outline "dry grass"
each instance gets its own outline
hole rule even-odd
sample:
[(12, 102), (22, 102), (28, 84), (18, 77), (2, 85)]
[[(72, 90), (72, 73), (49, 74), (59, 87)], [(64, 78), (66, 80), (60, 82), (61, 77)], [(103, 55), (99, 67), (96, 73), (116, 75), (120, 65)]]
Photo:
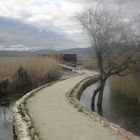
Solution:
[(52, 58), (48, 57), (34, 56), (30, 56), (32, 57), (1, 57), (0, 60), (0, 80), (7, 78), (8, 78), (14, 75), (21, 66), (28, 74), (32, 81), (35, 81), (39, 79), (39, 78), (43, 78), (52, 75), (50, 76), (54, 76), (51, 78), (55, 78), (57, 79), (60, 75), (60, 68), (57, 62), (57, 61)]
[(38, 87), (39, 86), (53, 81), (59, 79), (61, 75), (61, 71), (59, 65), (55, 59), (51, 57), (41, 56), (30, 56), (26, 57), (0, 57), (0, 98), (13, 98), (17, 99), (21, 97), (26, 93), (33, 89)]
[(125, 76), (126, 77), (112, 76), (110, 80), (111, 80), (111, 88), (117, 92), (115, 93), (121, 93), (128, 96), (129, 97), (136, 98), (136, 99), (140, 98), (140, 91), (139, 93), (140, 89), (140, 85), (139, 87), (140, 79), (140, 73), (136, 73), (138, 74), (133, 74)]
[(86, 69), (93, 70), (97, 70), (95, 71), (99, 70), (97, 68), (97, 62), (96, 58), (88, 58), (84, 63), (84, 68)]
[[(139, 65), (134, 65), (136, 66), (131, 66), (128, 70), (134, 74), (130, 74), (124, 77), (116, 76), (112, 76), (110, 79), (111, 83), (111, 87), (116, 93), (120, 93), (132, 98), (139, 99), (140, 101), (140, 85), (139, 87), (140, 81), (140, 69)], [(98, 71), (97, 64), (97, 60), (92, 58), (89, 59), (85, 62), (84, 67), (87, 69), (94, 70)], [(117, 60), (119, 64), (119, 61), (122, 61), (122, 58), (123, 58), (124, 61), (124, 56), (123, 56), (121, 57), (119, 57), (121, 58)], [(135, 59), (139, 58), (139, 55), (134, 58)]]
[(140, 85), (139, 87), (140, 81), (140, 69), (139, 64), (140, 56), (139, 53), (140, 55), (139, 51), (133, 59), (133, 61), (137, 62), (139, 62), (132, 65), (131, 64), (128, 70), (128, 71), (132, 73), (124, 77), (117, 76), (113, 76), (109, 79), (111, 79), (111, 85), (112, 89), (116, 91), (117, 93), (121, 93), (128, 96), (129, 97), (130, 97), (140, 100)]

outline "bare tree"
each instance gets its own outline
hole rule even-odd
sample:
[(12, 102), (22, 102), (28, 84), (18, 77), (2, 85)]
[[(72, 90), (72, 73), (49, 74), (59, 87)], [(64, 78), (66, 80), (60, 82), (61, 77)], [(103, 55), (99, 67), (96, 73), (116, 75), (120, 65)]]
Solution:
[(129, 18), (124, 16), (119, 8), (113, 8), (115, 9), (107, 8), (109, 9), (106, 8), (102, 5), (97, 5), (96, 7), (93, 5), (87, 8), (83, 13), (78, 15), (77, 18), (88, 35), (90, 42), (91, 47), (93, 48), (96, 55), (98, 67), (100, 75), (99, 81), (99, 85), (95, 91), (94, 92), (92, 99), (92, 103), (91, 107), (93, 111), (94, 109), (94, 101), (97, 94), (98, 93), (99, 93), (97, 106), (98, 107), (98, 111), (101, 115), (102, 113), (102, 104), (104, 87), (107, 79), (111, 76), (114, 75), (124, 76), (124, 75), (128, 74), (128, 68), (132, 63), (134, 61), (134, 57), (137, 51), (138, 47), (138, 46), (133, 25), (133, 21)]

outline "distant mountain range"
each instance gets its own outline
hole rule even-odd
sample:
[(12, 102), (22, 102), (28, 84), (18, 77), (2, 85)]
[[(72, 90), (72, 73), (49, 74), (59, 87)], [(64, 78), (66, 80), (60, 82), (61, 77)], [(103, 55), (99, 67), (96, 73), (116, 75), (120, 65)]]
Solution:
[(60, 53), (64, 53), (67, 54), (65, 53), (72, 54), (87, 54), (91, 52), (91, 48), (87, 47), (89, 48), (78, 48), (70, 49), (59, 51)]
[(91, 52), (91, 48), (75, 48), (73, 49), (61, 50), (59, 51), (48, 49), (33, 51), (3, 51), (5, 50), (0, 51), (0, 56), (27, 56), (36, 54), (40, 54), (55, 53), (70, 54), (87, 54)]
[(25, 51), (0, 51), (0, 56), (27, 56), (31, 54), (31, 52)]

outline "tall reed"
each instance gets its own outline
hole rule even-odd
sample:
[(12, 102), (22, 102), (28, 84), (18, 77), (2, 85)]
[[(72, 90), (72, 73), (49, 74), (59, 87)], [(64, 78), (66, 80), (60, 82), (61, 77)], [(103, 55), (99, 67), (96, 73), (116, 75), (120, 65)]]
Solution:
[(46, 83), (59, 79), (61, 75), (61, 70), (56, 60), (51, 57), (33, 56), (29, 56), (31, 57), (1, 57), (0, 60), (0, 98), (11, 98), (16, 97), (14, 96), (20, 97), (30, 90), (39, 86)]
[(46, 76), (51, 74), (52, 75), (57, 79), (60, 75), (60, 69), (59, 65), (56, 60), (50, 57), (34, 56), (31, 56), (27, 57), (0, 57), (0, 81), (4, 79), (8, 78), (14, 75), (21, 66), (25, 71), (26, 70), (32, 81), (36, 81), (38, 78), (42, 78)]
[(115, 93), (120, 93), (132, 98), (134, 98), (140, 100), (140, 85), (139, 87), (140, 81), (140, 71), (139, 73), (131, 74), (124, 77), (114, 76), (113, 75), (110, 79), (111, 83), (111, 87), (114, 91), (115, 89)]

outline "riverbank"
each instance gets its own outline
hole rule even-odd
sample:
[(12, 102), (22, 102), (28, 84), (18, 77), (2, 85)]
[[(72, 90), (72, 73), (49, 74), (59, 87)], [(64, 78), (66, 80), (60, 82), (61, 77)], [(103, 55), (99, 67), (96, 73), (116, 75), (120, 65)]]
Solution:
[[(122, 128), (126, 129), (126, 130), (131, 132), (135, 134), (136, 135), (140, 136), (140, 105), (138, 101), (134, 99), (128, 97), (116, 91), (111, 89), (111, 85), (109, 79), (106, 83), (103, 96), (103, 103), (102, 114), (105, 119), (111, 122), (116, 124)], [(80, 99), (79, 98), (81, 105), (89, 111), (92, 111), (91, 106), (93, 91), (97, 88), (98, 84), (99, 83), (92, 83), (92, 85), (88, 86), (82, 93), (82, 95)], [(98, 112), (97, 106), (95, 106), (95, 112), (99, 113)], [(97, 97), (95, 99), (95, 104), (97, 104), (98, 94)]]
[[(121, 140), (128, 139), (127, 137), (125, 138), (121, 135), (119, 135), (111, 129), (100, 122), (95, 120), (83, 113), (81, 113), (81, 110), (77, 111), (67, 100), (66, 95), (66, 93), (70, 92), (79, 82), (86, 78), (90, 76), (92, 76), (98, 74), (94, 72), (84, 71), (85, 74), (64, 80), (41, 88), (36, 90), (31, 93), (28, 94), (16, 104), (16, 106), (21, 108), (27, 113), (30, 118), (28, 122), (28, 127), (32, 128), (31, 130), (32, 134), (36, 134), (34, 138), (38, 139), (38, 138), (46, 140), (46, 139), (51, 140), (72, 140), (94, 140), (92, 139), (98, 140), (102, 139), (107, 140)], [(23, 117), (25, 121), (28, 117), (24, 114)], [(32, 138), (24, 131), (27, 135), (24, 135), (30, 138)], [(137, 137), (133, 137), (134, 139), (138, 139)], [(22, 130), (23, 128), (19, 129)], [(22, 137), (24, 137), (23, 134)], [(33, 95), (35, 96), (30, 96)]]

